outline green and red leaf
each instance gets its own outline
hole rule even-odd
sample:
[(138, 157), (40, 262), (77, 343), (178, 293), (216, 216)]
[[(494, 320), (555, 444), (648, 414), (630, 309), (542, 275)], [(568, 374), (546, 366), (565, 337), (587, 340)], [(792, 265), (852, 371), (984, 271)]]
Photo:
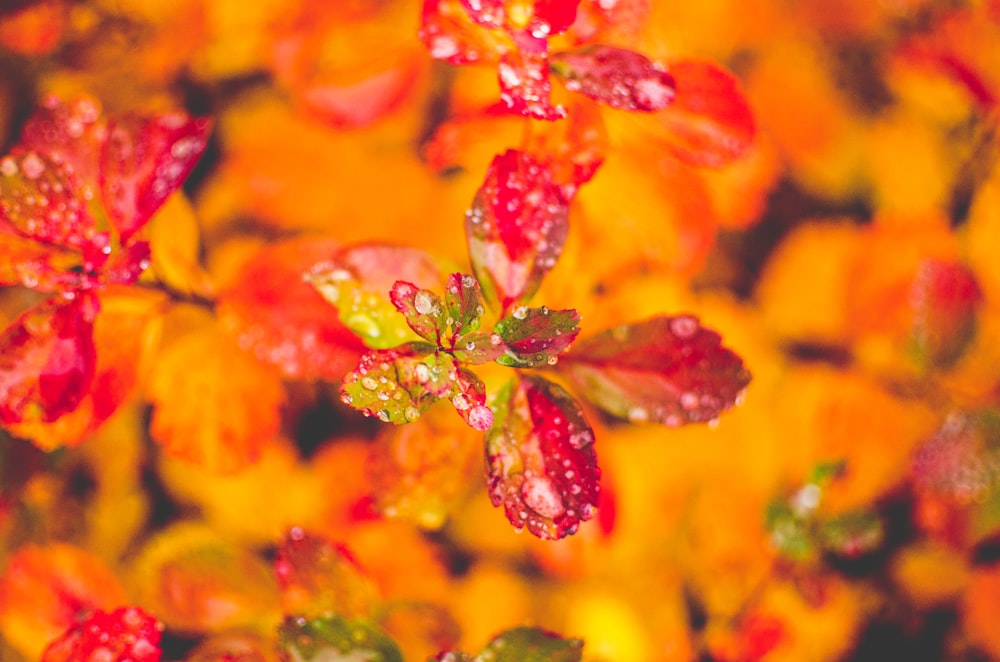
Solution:
[(338, 252), (337, 244), (329, 239), (306, 238), (289, 240), (267, 245), (243, 265), (233, 282), (218, 294), (217, 314), (222, 324), (234, 334), (240, 346), (251, 351), (260, 359), (278, 366), (286, 377), (305, 380), (338, 379), (355, 365), (365, 349), (361, 339), (345, 326), (318, 292), (301, 275), (322, 259)]
[(87, 393), (95, 374), (96, 356), (93, 333), (97, 302), (92, 296), (81, 294), (71, 299), (50, 299), (24, 313), (0, 335), (0, 421), (7, 424), (37, 420), (50, 422), (75, 409)]
[(450, 339), (453, 347), (458, 338), (478, 330), (484, 310), (481, 288), (475, 278), (469, 274), (454, 273), (449, 276), (445, 296), (445, 305), (449, 321)]
[(568, 202), (547, 168), (525, 152), (510, 150), (494, 159), (466, 217), (465, 226), (471, 261), (487, 303), (505, 312), (514, 304), (525, 301), (537, 290), (543, 277), (555, 264), (562, 251), (568, 230)]
[(42, 662), (76, 662), (84, 660), (100, 660), (104, 662), (158, 662), (161, 658), (160, 642), (163, 625), (152, 615), (137, 607), (122, 607), (109, 613), (97, 610), (68, 630), (46, 648), (41, 658)]
[(675, 81), (665, 68), (653, 62), (643, 55), (625, 48), (605, 45), (590, 45), (571, 51), (553, 54), (550, 58), (553, 73), (562, 79), (567, 89), (574, 91), (618, 109), (633, 111), (653, 112), (663, 109), (673, 101), (676, 91)]
[(332, 542), (321, 536), (309, 533), (296, 526), (288, 531), (278, 548), (274, 566), (282, 596), (283, 612), (310, 616), (317, 616), (327, 613), (336, 613), (350, 617), (366, 616), (371, 610), (375, 589), (346, 547)]
[(561, 357), (560, 370), (574, 385), (587, 401), (615, 416), (638, 422), (652, 421), (675, 427), (686, 424), (712, 421), (737, 402), (752, 377), (740, 357), (721, 344), (721, 337), (715, 332), (702, 326), (694, 316), (657, 317), (641, 322), (617, 327), (579, 341), (572, 351)]
[(364, 660), (368, 662), (403, 662), (402, 654), (393, 640), (366, 620), (350, 620), (338, 615), (328, 615), (311, 619), (299, 616), (286, 618), (279, 631), (283, 646), (294, 662)]
[(580, 316), (576, 310), (551, 310), (546, 307), (534, 308), (515, 306), (509, 315), (497, 322), (493, 330), (500, 338), (505, 348), (504, 353), (495, 359), (504, 366), (523, 368), (534, 368), (555, 364), (557, 356), (568, 348), (578, 335)]
[(444, 277), (438, 263), (427, 253), (419, 249), (385, 244), (365, 244), (341, 249), (330, 258), (314, 265), (306, 275), (306, 279), (327, 301), (335, 306), (339, 317), (345, 326), (360, 337), (366, 346), (376, 349), (388, 349), (416, 338), (404, 319), (400, 317), (388, 294), (397, 279), (429, 286), (444, 286)]
[(64, 165), (88, 186), (97, 183), (99, 155), (106, 134), (100, 106), (95, 100), (87, 97), (79, 97), (68, 103), (55, 96), (50, 96), (44, 100), (42, 105), (26, 123), (22, 131), (19, 146), (28, 151), (37, 151)]
[(983, 295), (975, 276), (967, 267), (955, 262), (928, 259), (920, 264), (910, 290), (910, 303), (913, 315), (912, 338), (914, 349), (921, 359), (931, 365), (946, 367), (957, 360), (975, 332), (977, 310), (982, 301)]
[(99, 182), (103, 200), (111, 220), (120, 234), (122, 243), (126, 243), (182, 184), (206, 148), (212, 121), (205, 118), (191, 118), (182, 113), (151, 116), (126, 115), (109, 119), (106, 139), (101, 155)]
[(558, 539), (575, 532), (581, 522), (592, 518), (598, 500), (600, 471), (593, 446), (594, 433), (578, 403), (560, 386), (541, 377), (522, 374), (503, 388), (494, 401), (495, 421), (487, 435), (488, 485), (490, 498), (495, 507), (503, 506), (507, 518), (516, 529), (527, 527), (532, 534), (544, 539)]
[(749, 104), (739, 87), (736, 77), (729, 72), (711, 63), (699, 61), (678, 61), (670, 63), (669, 70), (676, 84), (676, 96), (671, 104), (655, 115), (658, 125), (664, 130), (658, 134), (663, 143), (681, 160), (696, 166), (720, 167), (740, 157), (749, 147), (755, 134), (754, 118)]
[(372, 351), (363, 356), (355, 369), (346, 375), (340, 389), (342, 401), (367, 416), (374, 416), (383, 422), (402, 424), (415, 420), (436, 400), (449, 394), (453, 384), (455, 367), (454, 362), (447, 354), (436, 352), (437, 347), (424, 343), (411, 343), (393, 349)]
[(486, 404), (486, 390), (485, 385), (481, 379), (473, 373), (463, 368), (458, 368), (454, 382), (451, 397), (452, 405), (467, 424), (474, 429), (480, 431), (487, 431), (492, 427), (494, 419), (494, 413)]
[(444, 303), (438, 295), (428, 290), (422, 289), (407, 281), (399, 280), (393, 284), (389, 294), (390, 299), (398, 312), (402, 314), (410, 328), (421, 337), (440, 347), (445, 332), (447, 315)]
[(536, 627), (521, 626), (504, 631), (493, 637), (476, 658), (462, 652), (448, 652), (440, 654), (433, 659), (439, 662), (470, 662), (474, 660), (490, 660), (494, 662), (579, 662), (582, 658), (583, 641), (575, 638), (564, 638), (555, 633)]

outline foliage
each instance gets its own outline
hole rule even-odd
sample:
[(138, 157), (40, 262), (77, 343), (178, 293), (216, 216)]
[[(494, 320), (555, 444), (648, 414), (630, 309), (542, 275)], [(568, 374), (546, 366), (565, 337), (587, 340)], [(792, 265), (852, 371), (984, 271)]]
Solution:
[(846, 2), (661, 3), (648, 0), (263, 0), (257, 3), (142, 0), (16, 0), (0, 7), (0, 660), (361, 660), (969, 660), (1000, 658), (994, 611), (998, 592), (998, 294), (997, 46), (1000, 17), (994, 3)]

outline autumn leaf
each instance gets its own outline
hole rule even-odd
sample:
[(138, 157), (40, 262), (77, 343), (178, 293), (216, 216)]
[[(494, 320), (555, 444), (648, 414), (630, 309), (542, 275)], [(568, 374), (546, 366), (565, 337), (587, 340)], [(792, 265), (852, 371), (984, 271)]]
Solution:
[(22, 130), (19, 145), (22, 149), (44, 154), (49, 158), (65, 165), (66, 169), (87, 186), (97, 183), (100, 154), (106, 134), (100, 103), (88, 96), (81, 96), (66, 102), (53, 94), (43, 100), (41, 105), (28, 120)]
[(144, 579), (137, 586), (137, 598), (140, 604), (152, 611), (172, 630), (189, 633), (218, 632), (240, 628), (249, 629), (275, 627), (280, 619), (278, 610), (279, 598), (277, 582), (268, 565), (255, 554), (229, 541), (203, 525), (192, 523), (178, 523), (160, 531), (145, 543), (134, 559), (132, 569), (134, 576)]
[(927, 259), (920, 263), (910, 291), (910, 303), (913, 314), (912, 341), (918, 356), (931, 365), (945, 367), (953, 363), (959, 357), (974, 333), (977, 311), (982, 300), (982, 292), (974, 274), (961, 264), (941, 260)]
[(75, 409), (88, 391), (95, 374), (96, 354), (93, 335), (97, 301), (91, 295), (81, 295), (70, 299), (50, 299), (24, 313), (0, 335), (0, 421), (9, 424), (35, 421), (50, 422)]
[(338, 379), (355, 364), (365, 348), (360, 339), (342, 322), (315, 288), (303, 279), (303, 275), (316, 264), (336, 254), (339, 248), (333, 240), (310, 237), (270, 243), (251, 256), (218, 295), (217, 313), (221, 324), (234, 335), (239, 346), (250, 351), (260, 360), (277, 366), (286, 377), (305, 380)]
[(579, 662), (582, 658), (583, 641), (575, 638), (565, 638), (555, 633), (536, 627), (523, 626), (510, 629), (496, 635), (475, 658), (463, 652), (448, 652), (440, 654), (433, 659), (439, 662), (471, 662), (475, 660), (491, 660), (495, 662)]
[(163, 625), (152, 615), (137, 607), (121, 607), (109, 613), (98, 610), (94, 611), (85, 619), (74, 625), (58, 638), (47, 646), (40, 662), (73, 662), (98, 659), (108, 662), (158, 662), (161, 658), (160, 641)]
[(494, 507), (503, 506), (508, 519), (517, 530), (526, 527), (533, 534), (544, 539), (558, 539), (575, 532), (581, 522), (592, 518), (597, 502), (600, 472), (593, 446), (594, 434), (579, 405), (562, 387), (539, 376), (520, 374), (500, 391), (494, 400), (495, 422), (486, 439), (487, 449), (489, 494)]
[(466, 4), (460, 0), (424, 0), (421, 16), (420, 36), (432, 58), (446, 61), (454, 65), (459, 65), (477, 62), (494, 62), (503, 51), (511, 47), (509, 38), (501, 32), (485, 30), (471, 20), (465, 9)]
[(565, 108), (551, 103), (551, 81), (549, 75), (549, 60), (545, 51), (521, 50), (512, 50), (503, 55), (498, 66), (498, 78), (500, 90), (500, 99), (512, 113), (537, 120), (555, 121), (563, 118), (567, 115)]
[(111, 117), (108, 122), (107, 137), (101, 155), (99, 182), (103, 200), (111, 220), (125, 243), (141, 228), (174, 191), (180, 187), (206, 148), (212, 121), (202, 118), (191, 119), (182, 113), (150, 116), (126, 115)]
[(436, 288), (444, 285), (444, 277), (438, 263), (426, 252), (418, 249), (384, 244), (363, 244), (343, 248), (331, 257), (315, 264), (306, 275), (306, 279), (327, 301), (335, 306), (337, 314), (345, 326), (360, 337), (369, 348), (388, 349), (415, 338), (405, 320), (401, 318), (388, 294), (397, 279), (417, 284), (425, 288)]
[(640, 53), (618, 47), (603, 45), (591, 45), (572, 51), (556, 53), (551, 56), (551, 66), (553, 73), (562, 79), (567, 89), (578, 92), (620, 110), (651, 112), (663, 109), (674, 100), (676, 86), (673, 78), (664, 67), (656, 64)]
[(736, 354), (723, 346), (717, 333), (700, 325), (696, 318), (688, 315), (656, 317), (642, 322), (616, 327), (577, 342), (572, 351), (560, 358), (559, 369), (589, 402), (614, 415), (637, 423), (648, 421), (662, 423), (670, 427), (710, 421), (735, 404), (750, 380), (750, 374)]
[(402, 424), (415, 420), (437, 399), (446, 395), (451, 389), (455, 364), (449, 355), (436, 352), (434, 346), (424, 343), (413, 343), (388, 350), (377, 350), (364, 355), (354, 370), (345, 375), (340, 390), (342, 401), (368, 416), (374, 416), (383, 422)]
[(438, 346), (441, 346), (446, 324), (446, 312), (443, 302), (439, 296), (428, 290), (419, 289), (415, 284), (400, 280), (395, 282), (390, 292), (390, 299), (397, 310), (406, 320), (411, 329), (421, 337)]
[(504, 311), (516, 303), (527, 300), (538, 288), (544, 275), (554, 266), (562, 250), (568, 230), (568, 207), (566, 199), (546, 168), (529, 155), (512, 149), (494, 159), (465, 219), (465, 226), (471, 262), (487, 303)]
[(310, 619), (303, 617), (288, 617), (278, 631), (285, 648), (294, 662), (307, 662), (363, 660), (370, 662), (404, 662), (397, 645), (388, 636), (366, 621), (360, 620), (349, 620), (337, 614)]
[(323, 537), (307, 532), (300, 528), (292, 527), (280, 543), (274, 565), (280, 588), (284, 613), (311, 616), (318, 616), (328, 613), (336, 613), (346, 617), (362, 617), (370, 614), (375, 596), (373, 586), (346, 547), (335, 544)]
[(523, 368), (534, 368), (555, 364), (557, 356), (569, 347), (578, 334), (580, 315), (576, 310), (551, 310), (544, 306), (540, 308), (528, 308), (524, 306), (515, 306), (508, 316), (498, 321), (494, 328), (494, 332), (499, 335), (505, 347), (505, 352), (495, 360), (502, 365)]
[(153, 439), (162, 444), (165, 452), (219, 473), (235, 471), (255, 461), (262, 445), (268, 443), (278, 431), (284, 392), (279, 376), (274, 370), (238, 347), (228, 335), (212, 323), (206, 323), (164, 347), (153, 367), (146, 396), (154, 407), (150, 430)]
[(676, 84), (676, 95), (672, 103), (654, 115), (658, 127), (654, 137), (685, 163), (699, 166), (720, 167), (742, 155), (754, 137), (755, 127), (752, 111), (734, 75), (709, 62), (681, 60), (669, 63), (669, 71)]
[(451, 347), (455, 347), (458, 338), (478, 330), (484, 310), (481, 289), (479, 284), (473, 276), (467, 274), (453, 273), (448, 278), (445, 295), (445, 306), (448, 314), (449, 324), (449, 338)]
[(79, 613), (95, 609), (112, 609), (127, 602), (127, 597), (116, 575), (91, 553), (74, 546), (62, 543), (43, 545), (29, 545), (19, 548), (8, 557), (0, 579), (0, 629), (5, 639), (32, 658), (37, 660), (46, 644), (73, 625)]

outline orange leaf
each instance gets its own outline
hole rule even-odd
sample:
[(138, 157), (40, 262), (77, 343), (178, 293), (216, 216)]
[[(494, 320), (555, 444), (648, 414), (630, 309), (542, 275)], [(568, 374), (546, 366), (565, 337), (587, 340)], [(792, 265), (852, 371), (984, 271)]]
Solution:
[(277, 365), (286, 377), (307, 380), (322, 379), (337, 380), (353, 367), (366, 348), (359, 337), (350, 331), (339, 319), (336, 311), (302, 276), (318, 263), (330, 260), (337, 254), (337, 244), (330, 239), (304, 238), (268, 245), (248, 260), (227, 289), (220, 294), (218, 312), (222, 324), (235, 333), (239, 346), (252, 351), (261, 360)]
[(278, 375), (273, 370), (242, 350), (217, 326), (204, 324), (165, 347), (154, 366), (147, 395), (154, 408), (150, 434), (170, 454), (217, 472), (233, 472), (256, 460), (262, 446), (277, 433), (280, 421), (279, 409), (284, 399), (284, 391)]
[(108, 610), (127, 602), (127, 597), (115, 576), (101, 561), (85, 551), (67, 544), (53, 544), (45, 546), (28, 545), (17, 550), (9, 559), (0, 580), (0, 634), (27, 658), (38, 659), (45, 645), (68, 628), (80, 614), (95, 609)]

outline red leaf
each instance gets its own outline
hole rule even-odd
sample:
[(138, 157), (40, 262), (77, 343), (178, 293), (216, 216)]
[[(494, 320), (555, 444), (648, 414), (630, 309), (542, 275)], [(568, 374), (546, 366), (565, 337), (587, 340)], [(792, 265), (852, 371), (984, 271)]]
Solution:
[(575, 21), (580, 0), (535, 0), (533, 15), (527, 29), (533, 36), (542, 38), (560, 34), (566, 31)]
[(553, 125), (539, 125), (533, 122), (529, 129), (529, 152), (540, 162), (546, 165), (554, 180), (559, 183), (567, 200), (571, 200), (581, 185), (590, 180), (605, 160), (609, 148), (607, 131), (598, 104), (580, 96), (573, 98), (566, 120)]
[(275, 243), (264, 247), (239, 270), (234, 281), (219, 294), (217, 311), (221, 322), (235, 335), (240, 346), (252, 351), (258, 358), (278, 366), (286, 377), (305, 380), (338, 379), (355, 364), (365, 348), (361, 340), (340, 321), (332, 308), (302, 276), (315, 264), (336, 254), (338, 247), (332, 240), (317, 238), (302, 238)]
[(499, 364), (513, 367), (532, 368), (555, 364), (557, 355), (567, 349), (579, 333), (580, 314), (575, 310), (551, 310), (546, 307), (529, 309), (522, 306), (513, 308), (511, 315), (499, 321), (494, 328), (506, 347), (505, 353), (496, 359)]
[(509, 37), (501, 31), (486, 30), (472, 21), (459, 0), (424, 0), (420, 36), (432, 57), (457, 65), (479, 62), (495, 62), (499, 55), (513, 47)]
[(600, 471), (593, 446), (594, 434), (578, 403), (561, 387), (540, 377), (520, 374), (518, 379), (506, 384), (494, 402), (495, 422), (487, 437), (487, 451), (490, 499), (495, 506), (503, 505), (507, 517), (516, 530), (527, 526), (530, 532), (543, 539), (558, 539), (576, 532), (580, 522), (591, 518), (598, 500)]
[(0, 160), (0, 220), (21, 236), (49, 244), (80, 249), (94, 241), (96, 233), (95, 222), (86, 207), (83, 186), (67, 164), (58, 163), (51, 157), (39, 152), (19, 150)]
[(0, 335), (0, 421), (7, 424), (31, 420), (52, 421), (75, 409), (88, 391), (95, 372), (96, 359), (93, 335), (93, 321), (97, 308), (96, 298), (82, 294), (70, 300), (51, 299), (26, 312)]
[(170, 195), (180, 187), (205, 149), (212, 122), (205, 118), (193, 119), (178, 113), (147, 117), (128, 115), (112, 119), (108, 124), (108, 136), (101, 155), (100, 186), (106, 208), (124, 243), (148, 221)]
[(415, 285), (406, 281), (397, 280), (390, 291), (390, 299), (397, 310), (403, 315), (411, 329), (423, 338), (440, 347), (445, 331), (445, 321), (446, 313), (443, 301), (439, 296), (428, 290), (420, 289)]
[(676, 427), (684, 424), (710, 421), (735, 404), (750, 380), (750, 375), (739, 356), (721, 345), (721, 337), (715, 332), (701, 326), (695, 317), (683, 315), (672, 317), (658, 317), (634, 324), (616, 327), (580, 341), (560, 361), (560, 369), (574, 384), (588, 401), (614, 415), (636, 422), (653, 421)]
[(730, 73), (710, 63), (695, 61), (672, 62), (669, 69), (676, 83), (676, 96), (673, 103), (656, 115), (658, 122), (665, 130), (660, 136), (671, 150), (682, 160), (693, 165), (716, 167), (724, 165), (742, 155), (749, 146), (755, 134), (754, 120), (749, 104), (739, 88), (737, 79)]
[(649, 112), (661, 110), (670, 104), (675, 96), (675, 83), (673, 77), (663, 68), (637, 52), (613, 46), (593, 45), (569, 52), (551, 55), (552, 71), (564, 81), (568, 90), (580, 92), (589, 97), (618, 109)]
[(494, 413), (486, 404), (486, 388), (484, 382), (472, 372), (460, 367), (455, 378), (451, 398), (452, 404), (458, 413), (469, 426), (478, 431), (487, 431), (492, 427), (494, 420)]
[(461, 0), (461, 5), (471, 19), (477, 24), (488, 29), (497, 29), (505, 26), (506, 20), (505, 4), (504, 0)]
[(512, 149), (494, 159), (466, 217), (465, 226), (472, 264), (488, 303), (497, 304), (505, 311), (515, 302), (527, 300), (537, 290), (542, 278), (555, 264), (562, 251), (568, 229), (568, 206), (560, 188), (553, 180), (548, 170), (529, 155)]
[(0, 223), (0, 285), (20, 285), (40, 291), (50, 292), (82, 289), (93, 283), (94, 275), (83, 271), (81, 252), (72, 249), (48, 245), (20, 235), (15, 230)]
[(37, 151), (60, 163), (64, 164), (88, 186), (96, 183), (100, 149), (106, 137), (106, 127), (100, 120), (101, 108), (95, 100), (85, 97), (78, 98), (67, 104), (62, 102), (58, 97), (50, 96), (28, 121), (23, 128), (19, 146), (28, 151)]
[(91, 613), (89, 617), (69, 629), (60, 637), (48, 645), (42, 656), (41, 662), (77, 662), (99, 660), (103, 662), (159, 662), (162, 654), (159, 645), (163, 625), (153, 616), (136, 607), (124, 607), (108, 613), (98, 610)]
[(374, 416), (383, 422), (391, 422), (398, 425), (416, 420), (436, 399), (447, 396), (451, 392), (455, 374), (454, 362), (449, 355), (435, 352), (435, 347), (426, 343), (413, 343), (388, 350), (376, 350), (362, 356), (356, 368), (344, 376), (340, 391), (342, 401), (367, 416)]
[(549, 78), (549, 63), (547, 53), (543, 51), (518, 49), (504, 53), (498, 66), (498, 77), (501, 93), (501, 99), (507, 108), (519, 115), (535, 119), (553, 121), (566, 117), (566, 110), (560, 106), (553, 106), (550, 101), (551, 89), (551, 82)]
[(976, 311), (982, 299), (982, 292), (972, 272), (962, 265), (954, 262), (929, 259), (921, 262), (910, 290), (910, 303), (913, 313), (913, 341), (920, 356), (936, 366), (948, 366), (959, 357), (974, 332)]

